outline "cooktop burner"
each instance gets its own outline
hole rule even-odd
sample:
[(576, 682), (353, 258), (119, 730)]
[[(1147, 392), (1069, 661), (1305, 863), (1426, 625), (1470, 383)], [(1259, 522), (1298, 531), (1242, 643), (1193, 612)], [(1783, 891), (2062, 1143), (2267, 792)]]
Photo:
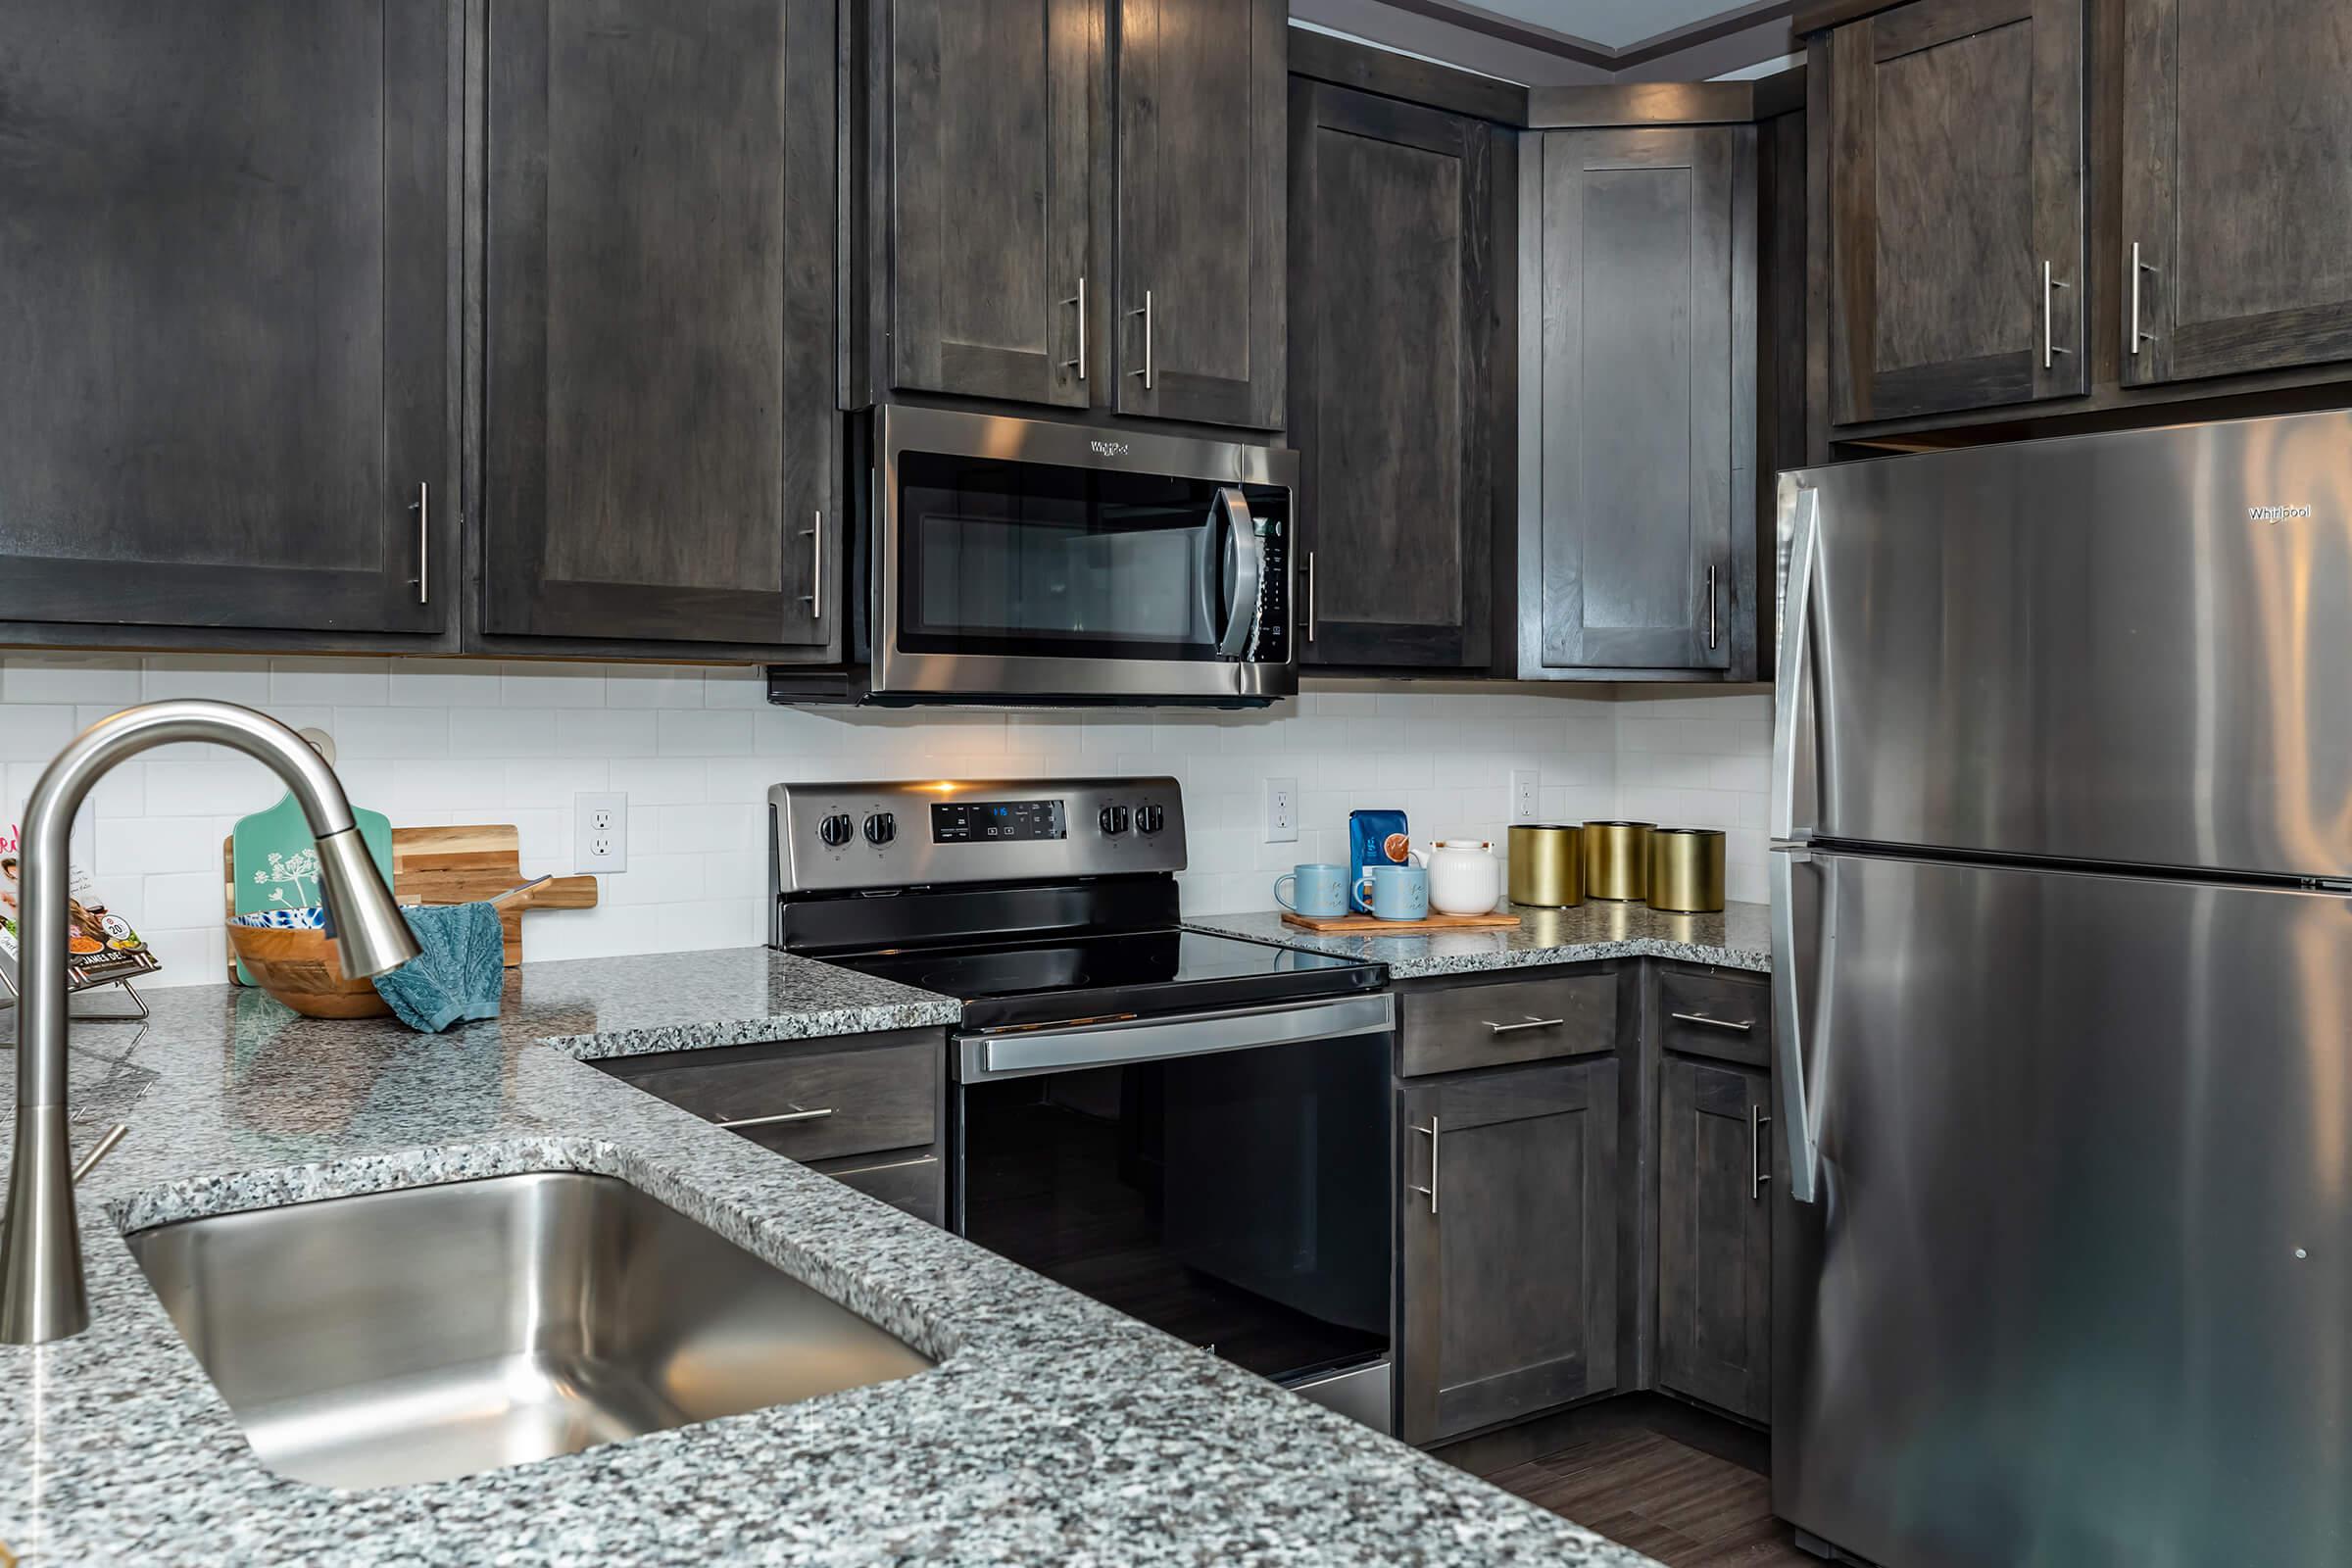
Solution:
[(1130, 1013), (1152, 1013), (1252, 1004), (1378, 988), (1380, 969), (1348, 958), (1177, 928), (1080, 934), (1064, 933), (1031, 940), (823, 954), (824, 959), (876, 977), (963, 1000), (966, 1027), (981, 1028)]

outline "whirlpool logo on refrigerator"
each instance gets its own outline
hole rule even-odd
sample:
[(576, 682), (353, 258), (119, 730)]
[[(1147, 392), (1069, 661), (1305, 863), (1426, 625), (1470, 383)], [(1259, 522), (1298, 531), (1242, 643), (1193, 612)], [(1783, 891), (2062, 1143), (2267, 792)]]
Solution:
[(2282, 505), (2255, 505), (2248, 508), (2249, 520), (2274, 523), (2286, 521), (2309, 520), (2313, 515), (2313, 507), (2307, 504), (2286, 504)]

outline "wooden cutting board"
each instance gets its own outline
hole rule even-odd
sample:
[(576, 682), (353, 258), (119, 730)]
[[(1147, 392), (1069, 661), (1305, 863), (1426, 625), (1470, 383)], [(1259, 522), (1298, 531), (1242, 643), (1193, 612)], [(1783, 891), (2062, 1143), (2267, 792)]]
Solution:
[[(391, 832), (395, 898), (404, 905), (441, 905), (486, 901), (521, 883), (518, 829), (513, 824), (394, 827)], [(556, 877), (501, 907), (506, 962), (511, 968), (523, 960), (521, 914), (533, 908), (587, 908), (597, 906), (599, 891), (594, 875)], [(232, 844), (223, 841), (225, 908), (234, 913)]]
[(1340, 917), (1312, 917), (1285, 911), (1281, 917), (1284, 924), (1319, 934), (1396, 935), (1441, 931), (1514, 928), (1522, 924), (1519, 915), (1499, 912), (1471, 916), (1435, 914), (1419, 920), (1390, 920), (1355, 913)]

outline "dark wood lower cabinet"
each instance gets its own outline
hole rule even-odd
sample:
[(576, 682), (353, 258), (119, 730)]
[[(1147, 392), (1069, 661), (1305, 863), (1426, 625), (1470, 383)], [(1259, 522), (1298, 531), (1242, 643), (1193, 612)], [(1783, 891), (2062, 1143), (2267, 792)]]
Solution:
[(1661, 1063), (1658, 1173), (1658, 1305), (1656, 1374), (1659, 1386), (1754, 1421), (1768, 1418), (1770, 1389), (1770, 1080), (1764, 1072), (1669, 1056)]
[(1548, 1063), (1464, 1075), (1405, 1088), (1402, 1107), (1400, 1436), (1424, 1444), (1519, 1419), (1616, 1386), (1618, 1062), (1608, 1059)]

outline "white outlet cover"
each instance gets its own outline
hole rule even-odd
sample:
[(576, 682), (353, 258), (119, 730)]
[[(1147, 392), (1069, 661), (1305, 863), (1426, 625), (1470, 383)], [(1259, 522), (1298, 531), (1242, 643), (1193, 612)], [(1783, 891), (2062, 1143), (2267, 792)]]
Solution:
[(576, 873), (600, 875), (624, 872), (627, 864), (628, 808), (625, 793), (575, 793), (574, 817), (575, 844), (574, 868)]
[(1515, 822), (1534, 822), (1540, 819), (1541, 811), (1540, 772), (1536, 769), (1513, 769), (1510, 775), (1510, 819)]
[(1265, 781), (1265, 843), (1294, 842), (1298, 841), (1298, 792), (1297, 778), (1270, 778)]

